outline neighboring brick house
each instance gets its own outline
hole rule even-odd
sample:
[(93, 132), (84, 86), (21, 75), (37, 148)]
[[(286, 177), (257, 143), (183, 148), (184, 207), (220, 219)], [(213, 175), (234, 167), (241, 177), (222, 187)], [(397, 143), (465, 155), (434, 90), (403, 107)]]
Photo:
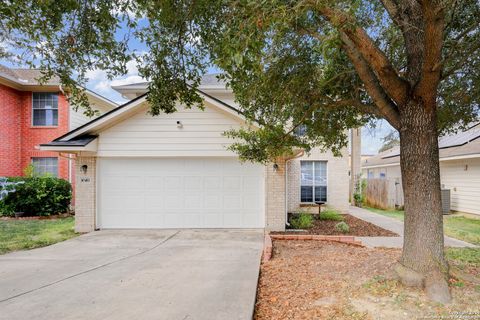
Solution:
[(240, 162), (237, 155), (226, 148), (233, 142), (222, 133), (227, 130), (248, 125), (234, 100), (233, 93), (213, 76), (206, 76), (197, 91), (204, 101), (205, 110), (187, 108), (179, 104), (177, 112), (153, 117), (147, 113), (149, 106), (146, 99), (147, 83), (142, 83), (113, 87), (125, 97), (132, 100), (110, 112), (46, 144), (39, 146), (42, 150), (74, 153), (78, 156), (76, 164), (77, 182), (76, 231), (89, 232), (99, 228), (264, 228), (270, 230), (284, 230), (287, 222), (287, 213), (312, 209), (316, 201), (325, 201), (328, 205), (345, 212), (349, 204), (349, 178), (348, 148), (343, 148), (341, 157), (334, 157), (332, 153), (314, 149), (308, 156), (299, 149), (294, 157), (281, 158), (267, 165)]
[[(31, 163), (39, 174), (47, 173), (74, 182), (74, 174), (73, 155), (64, 154), (52, 151), (40, 151), (38, 146), (51, 140), (91, 120), (83, 114), (82, 110), (75, 111), (69, 104), (57, 80), (53, 79), (40, 86), (37, 80), (41, 75), (40, 70), (30, 69), (18, 69), (10, 68), (0, 65), (0, 176), (22, 176), (26, 167)], [(117, 104), (91, 91), (87, 91), (87, 95), (92, 106), (101, 113), (108, 111), (117, 106)]]

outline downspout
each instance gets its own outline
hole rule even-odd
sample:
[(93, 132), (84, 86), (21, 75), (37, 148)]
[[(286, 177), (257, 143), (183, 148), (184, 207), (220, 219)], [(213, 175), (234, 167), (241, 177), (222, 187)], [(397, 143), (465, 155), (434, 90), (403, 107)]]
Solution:
[(287, 226), (291, 226), (290, 225), (288, 221), (288, 164), (290, 161), (300, 157), (304, 155), (304, 150), (301, 150), (299, 153), (292, 157), (285, 160), (285, 192), (284, 190), (285, 198), (285, 223)]

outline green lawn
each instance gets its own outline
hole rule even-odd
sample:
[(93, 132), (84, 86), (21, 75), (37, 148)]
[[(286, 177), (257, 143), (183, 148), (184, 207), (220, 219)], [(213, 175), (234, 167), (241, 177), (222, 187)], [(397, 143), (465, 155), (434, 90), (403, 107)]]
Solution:
[(13, 251), (29, 249), (46, 246), (69, 239), (78, 235), (74, 231), (74, 217), (63, 218), (50, 220), (0, 220), (0, 254), (2, 254)]
[(390, 217), (403, 221), (404, 219), (404, 212), (399, 210), (393, 210), (395, 209), (389, 210), (385, 210), (367, 207), (364, 208), (375, 213)]
[[(463, 214), (455, 214), (451, 215), (444, 215), (444, 230), (446, 235), (465, 241), (478, 245), (480, 245), (480, 218), (476, 218), (462, 215)], [(384, 210), (366, 207), (366, 209), (379, 214), (390, 217), (400, 220), (404, 221), (404, 212), (399, 210)]]

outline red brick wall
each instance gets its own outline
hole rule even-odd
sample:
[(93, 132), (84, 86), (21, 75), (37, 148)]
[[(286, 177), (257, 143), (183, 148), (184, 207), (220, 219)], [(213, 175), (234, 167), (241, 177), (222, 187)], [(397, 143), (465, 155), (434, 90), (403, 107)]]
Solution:
[(58, 171), (59, 177), (68, 180), (68, 160), (62, 157), (56, 152), (41, 151), (35, 148), (40, 144), (49, 142), (67, 132), (69, 127), (69, 109), (67, 99), (59, 92), (58, 121), (58, 126), (54, 127), (36, 127), (32, 126), (32, 92), (18, 91), (2, 85), (0, 85), (0, 136), (2, 137), (0, 153), (0, 176), (12, 176), (23, 175), (23, 171), (31, 162), (32, 157), (58, 157)]
[(0, 176), (12, 176), (21, 175), (22, 171), (21, 162), (18, 160), (21, 159), (21, 124), (22, 110), (21, 97), (19, 92), (6, 86), (0, 84), (0, 166)]

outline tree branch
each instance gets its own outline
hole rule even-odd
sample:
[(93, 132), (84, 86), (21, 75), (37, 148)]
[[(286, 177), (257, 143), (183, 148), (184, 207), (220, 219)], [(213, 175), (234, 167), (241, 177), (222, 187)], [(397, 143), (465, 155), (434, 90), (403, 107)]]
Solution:
[(344, 44), (344, 49), (352, 62), (360, 78), (363, 82), (366, 90), (373, 100), (382, 115), (391, 125), (397, 129), (400, 129), (400, 118), (398, 108), (387, 95), (379, 83), (377, 77), (356, 47), (352, 42), (347, 35), (341, 32), (341, 38)]
[(446, 70), (441, 74), (441, 78), (442, 80), (447, 78), (453, 74), (463, 66), (467, 61), (470, 58), (480, 49), (480, 41), (473, 46), (468, 51), (464, 53), (463, 57), (455, 63), (452, 67), (447, 70)]
[(385, 91), (398, 106), (404, 105), (407, 100), (409, 89), (409, 83), (400, 77), (384, 53), (378, 47), (366, 32), (362, 28), (355, 25), (355, 21), (348, 15), (343, 12), (329, 8), (318, 8), (319, 13), (327, 19), (335, 27), (349, 39), (351, 43), (355, 48), (362, 56), (364, 60), (375, 73), (377, 78)]
[(436, 103), (436, 96), (437, 88), (441, 78), (441, 70), (436, 66), (442, 62), (443, 33), (445, 21), (443, 8), (439, 5), (430, 4), (426, 2), (422, 5), (425, 23), (425, 42), (424, 57), (422, 67), (422, 74), (419, 82), (415, 89), (415, 93), (427, 101), (427, 106), (434, 106)]

